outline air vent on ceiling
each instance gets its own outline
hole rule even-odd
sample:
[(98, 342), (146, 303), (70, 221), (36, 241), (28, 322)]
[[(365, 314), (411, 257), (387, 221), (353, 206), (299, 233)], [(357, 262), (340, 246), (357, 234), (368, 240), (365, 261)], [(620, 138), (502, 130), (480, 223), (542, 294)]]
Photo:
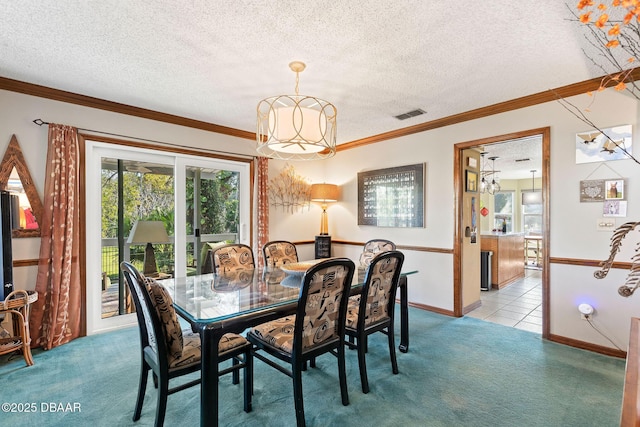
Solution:
[(416, 109), (411, 111), (395, 116), (398, 120), (403, 120), (424, 114), (427, 112), (421, 109)]
[(528, 158), (524, 158), (522, 159), (516, 159), (515, 162), (522, 162), (529, 161), (532, 159)]

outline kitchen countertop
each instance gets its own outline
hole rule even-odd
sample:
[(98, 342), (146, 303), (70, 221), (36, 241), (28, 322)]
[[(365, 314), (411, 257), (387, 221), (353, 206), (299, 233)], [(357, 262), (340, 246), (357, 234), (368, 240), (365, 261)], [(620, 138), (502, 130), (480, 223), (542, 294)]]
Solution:
[(522, 236), (525, 234), (522, 232), (509, 232), (505, 233), (501, 232), (481, 232), (481, 236), (486, 236), (490, 237), (495, 236), (495, 237), (508, 236)]

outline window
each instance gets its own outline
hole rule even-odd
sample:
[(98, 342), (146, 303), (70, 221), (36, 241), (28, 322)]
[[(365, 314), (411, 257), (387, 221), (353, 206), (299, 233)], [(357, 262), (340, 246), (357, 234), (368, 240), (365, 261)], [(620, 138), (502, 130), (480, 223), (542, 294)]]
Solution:
[[(522, 217), (523, 229), (525, 235), (534, 234), (542, 235), (542, 213), (543, 207), (542, 203), (528, 203), (522, 205), (522, 211), (523, 219)], [(532, 193), (531, 191), (524, 191), (523, 194)]]
[(494, 195), (494, 230), (498, 231), (502, 231), (506, 222), (506, 232), (513, 232), (514, 195), (514, 191), (502, 191), (504, 192), (499, 192)]
[[(130, 261), (142, 272), (147, 268), (156, 277), (183, 277), (196, 273), (200, 267), (202, 246), (207, 242), (230, 241), (250, 244), (248, 228), (250, 222), (249, 181), (250, 162), (226, 160), (87, 141), (86, 157), (87, 243), (87, 334), (132, 324), (136, 322), (127, 288), (119, 273), (119, 262)], [(134, 224), (139, 221), (159, 221), (164, 225), (166, 233), (159, 241), (135, 242), (130, 239)]]

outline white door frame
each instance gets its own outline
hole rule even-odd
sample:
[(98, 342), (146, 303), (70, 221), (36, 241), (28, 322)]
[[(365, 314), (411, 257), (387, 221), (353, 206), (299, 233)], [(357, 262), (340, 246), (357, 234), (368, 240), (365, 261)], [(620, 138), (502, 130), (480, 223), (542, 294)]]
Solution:
[(230, 170), (240, 172), (239, 195), (240, 202), (239, 235), (240, 242), (250, 245), (250, 167), (249, 163), (160, 151), (150, 149), (92, 141), (87, 137), (85, 155), (86, 165), (85, 169), (86, 225), (86, 327), (87, 335), (118, 329), (136, 324), (136, 314), (119, 315), (103, 319), (101, 307), (101, 287), (97, 285), (102, 281), (101, 254), (101, 179), (101, 161), (102, 157), (120, 158), (168, 165), (174, 167), (175, 196), (175, 272), (186, 271), (186, 236), (176, 230), (186, 230), (186, 207), (184, 201), (186, 197), (186, 177), (185, 166), (192, 166)]

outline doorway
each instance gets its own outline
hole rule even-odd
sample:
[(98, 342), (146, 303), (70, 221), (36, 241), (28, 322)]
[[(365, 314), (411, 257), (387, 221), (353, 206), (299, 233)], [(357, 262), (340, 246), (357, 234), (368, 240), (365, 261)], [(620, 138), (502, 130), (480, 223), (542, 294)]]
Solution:
[[(531, 291), (530, 298), (536, 292), (540, 293), (542, 322), (541, 332), (543, 339), (549, 336), (549, 253), (549, 172), (550, 150), (550, 128), (546, 127), (455, 144), (454, 175), (456, 194), (456, 223), (454, 245), (454, 312), (456, 316), (466, 315), (482, 307), (483, 299), (488, 297), (490, 293), (468, 292), (480, 287), (481, 263), (476, 259), (481, 250), (470, 251), (466, 248), (476, 243), (475, 239), (469, 241), (469, 235), (477, 238), (477, 244), (481, 244), (483, 232), (490, 237), (492, 233), (498, 238), (514, 235), (536, 235), (540, 237), (536, 253), (539, 269), (526, 269), (526, 276), (508, 276), (489, 288), (497, 288), (494, 295), (503, 290), (503, 300), (515, 296), (519, 292), (525, 294)], [(535, 172), (532, 181), (531, 167), (526, 167), (526, 160), (521, 158), (522, 164), (517, 167), (529, 174), (528, 182), (521, 178), (519, 182), (504, 181), (501, 189), (499, 174), (508, 177), (508, 170), (517, 166), (507, 166), (506, 160), (501, 164), (497, 158), (488, 163), (481, 155), (476, 168), (479, 181), (477, 196), (482, 196), (482, 186), (497, 182), (496, 192), (500, 203), (493, 204), (493, 195), (489, 206), (483, 206), (481, 202), (478, 208), (482, 214), (477, 230), (468, 231), (470, 214), (465, 211), (465, 201), (468, 195), (465, 178), (469, 173), (468, 150), (477, 150), (478, 154), (489, 152), (492, 148), (508, 149), (509, 142), (524, 144), (536, 140), (540, 141), (540, 166), (535, 168), (538, 175), (539, 187), (535, 187)], [(538, 191), (542, 198), (538, 213), (534, 206), (524, 208), (521, 204), (522, 194)], [(524, 270), (526, 258), (524, 248), (519, 253), (520, 271)], [(479, 270), (477, 275), (469, 275), (468, 270), (470, 266)], [(539, 280), (540, 285), (537, 291), (533, 290), (535, 280)], [(473, 301), (469, 301), (468, 295), (478, 295)], [(540, 230), (534, 230), (536, 223), (536, 214)], [(507, 224), (506, 234), (501, 230)], [(498, 288), (498, 283), (505, 289)], [(485, 183), (480, 182), (485, 177)], [(506, 291), (512, 286), (511, 291)]]

